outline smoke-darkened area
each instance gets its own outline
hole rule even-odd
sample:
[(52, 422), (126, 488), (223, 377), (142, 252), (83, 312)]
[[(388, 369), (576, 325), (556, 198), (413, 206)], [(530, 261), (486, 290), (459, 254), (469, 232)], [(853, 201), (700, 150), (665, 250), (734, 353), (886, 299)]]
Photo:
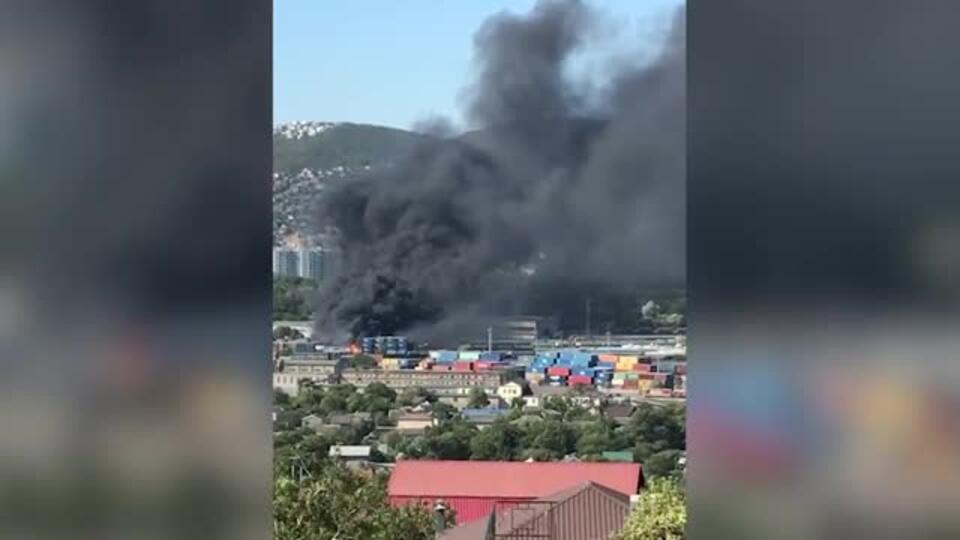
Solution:
[(598, 45), (600, 13), (577, 1), (543, 1), (524, 16), (503, 13), (489, 18), (475, 34), (475, 76), (464, 92), (464, 108), (472, 130), (458, 137), (434, 137), (385, 172), (344, 185), (324, 198), (321, 213), (327, 224), (338, 230), (344, 263), (340, 278), (322, 290), (316, 315), (319, 331), (330, 338), (406, 331), (427, 339), (441, 339), (492, 315), (559, 315), (566, 326), (580, 325), (581, 320), (563, 313), (581, 313), (586, 297), (634, 298), (639, 290), (682, 288), (685, 277), (684, 231), (685, 213), (685, 13), (679, 10), (654, 61), (643, 64), (624, 62), (604, 81), (584, 81), (569, 75), (572, 59)]

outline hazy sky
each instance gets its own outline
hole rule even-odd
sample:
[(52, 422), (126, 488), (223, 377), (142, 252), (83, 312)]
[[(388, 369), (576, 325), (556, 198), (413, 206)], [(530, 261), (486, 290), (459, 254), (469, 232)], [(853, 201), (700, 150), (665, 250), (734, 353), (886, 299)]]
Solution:
[[(469, 81), (472, 71), (472, 35), (487, 17), (500, 11), (527, 12), (536, 2), (532, 0), (274, 0), (274, 123), (296, 120), (348, 121), (408, 128), (417, 121), (432, 115), (444, 115), (460, 123), (458, 94)], [(683, 0), (594, 0), (587, 3), (609, 14), (600, 32), (606, 41), (603, 50), (634, 61), (656, 50), (673, 12)], [(586, 57), (577, 63), (582, 73), (597, 75), (610, 60), (599, 61)]]

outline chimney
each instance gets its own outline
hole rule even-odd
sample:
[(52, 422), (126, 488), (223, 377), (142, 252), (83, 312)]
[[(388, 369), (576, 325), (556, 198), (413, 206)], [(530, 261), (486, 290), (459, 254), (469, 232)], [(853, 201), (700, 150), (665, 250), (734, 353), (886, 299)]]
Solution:
[(438, 500), (435, 505), (434, 510), (434, 528), (438, 535), (446, 529), (446, 519), (447, 509), (442, 500)]

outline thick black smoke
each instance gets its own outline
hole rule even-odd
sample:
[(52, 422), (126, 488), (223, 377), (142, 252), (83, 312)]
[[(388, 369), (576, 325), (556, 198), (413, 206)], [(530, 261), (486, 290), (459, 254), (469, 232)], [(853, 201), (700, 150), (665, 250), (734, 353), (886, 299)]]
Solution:
[(420, 337), (445, 338), (469, 328), (476, 335), (480, 319), (495, 314), (555, 315), (590, 291), (682, 286), (684, 278), (684, 159), (685, 93), (684, 12), (679, 11), (662, 54), (651, 65), (624, 67), (601, 88), (573, 82), (567, 73), (572, 56), (588, 47), (596, 15), (578, 1), (541, 1), (527, 17), (500, 14), (487, 21), (475, 36), (478, 78), (467, 93), (469, 121), (479, 129), (456, 139), (433, 139), (388, 172), (346, 185), (326, 198), (323, 211), (330, 224), (339, 230), (344, 259), (342, 278), (322, 291), (317, 314), (319, 332), (331, 337), (411, 331)]

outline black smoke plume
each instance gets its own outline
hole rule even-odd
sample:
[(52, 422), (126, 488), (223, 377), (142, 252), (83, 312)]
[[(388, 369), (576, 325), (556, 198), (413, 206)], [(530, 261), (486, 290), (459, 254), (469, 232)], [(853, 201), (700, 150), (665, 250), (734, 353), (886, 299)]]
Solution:
[(683, 9), (678, 12), (662, 51), (655, 61), (643, 66), (624, 66), (602, 86), (574, 82), (567, 74), (571, 58), (592, 45), (597, 15), (577, 1), (542, 1), (526, 17), (500, 13), (487, 21), (475, 35), (477, 78), (465, 94), (468, 118), (476, 130), (457, 138), (434, 138), (388, 171), (349, 184), (327, 196), (322, 207), (325, 220), (338, 231), (344, 259), (340, 278), (321, 292), (317, 314), (318, 331), (331, 338), (400, 332), (440, 341), (466, 332), (477, 336), (484, 318), (494, 315), (555, 315), (573, 305), (582, 306), (584, 294), (682, 286), (684, 280), (685, 26)]

